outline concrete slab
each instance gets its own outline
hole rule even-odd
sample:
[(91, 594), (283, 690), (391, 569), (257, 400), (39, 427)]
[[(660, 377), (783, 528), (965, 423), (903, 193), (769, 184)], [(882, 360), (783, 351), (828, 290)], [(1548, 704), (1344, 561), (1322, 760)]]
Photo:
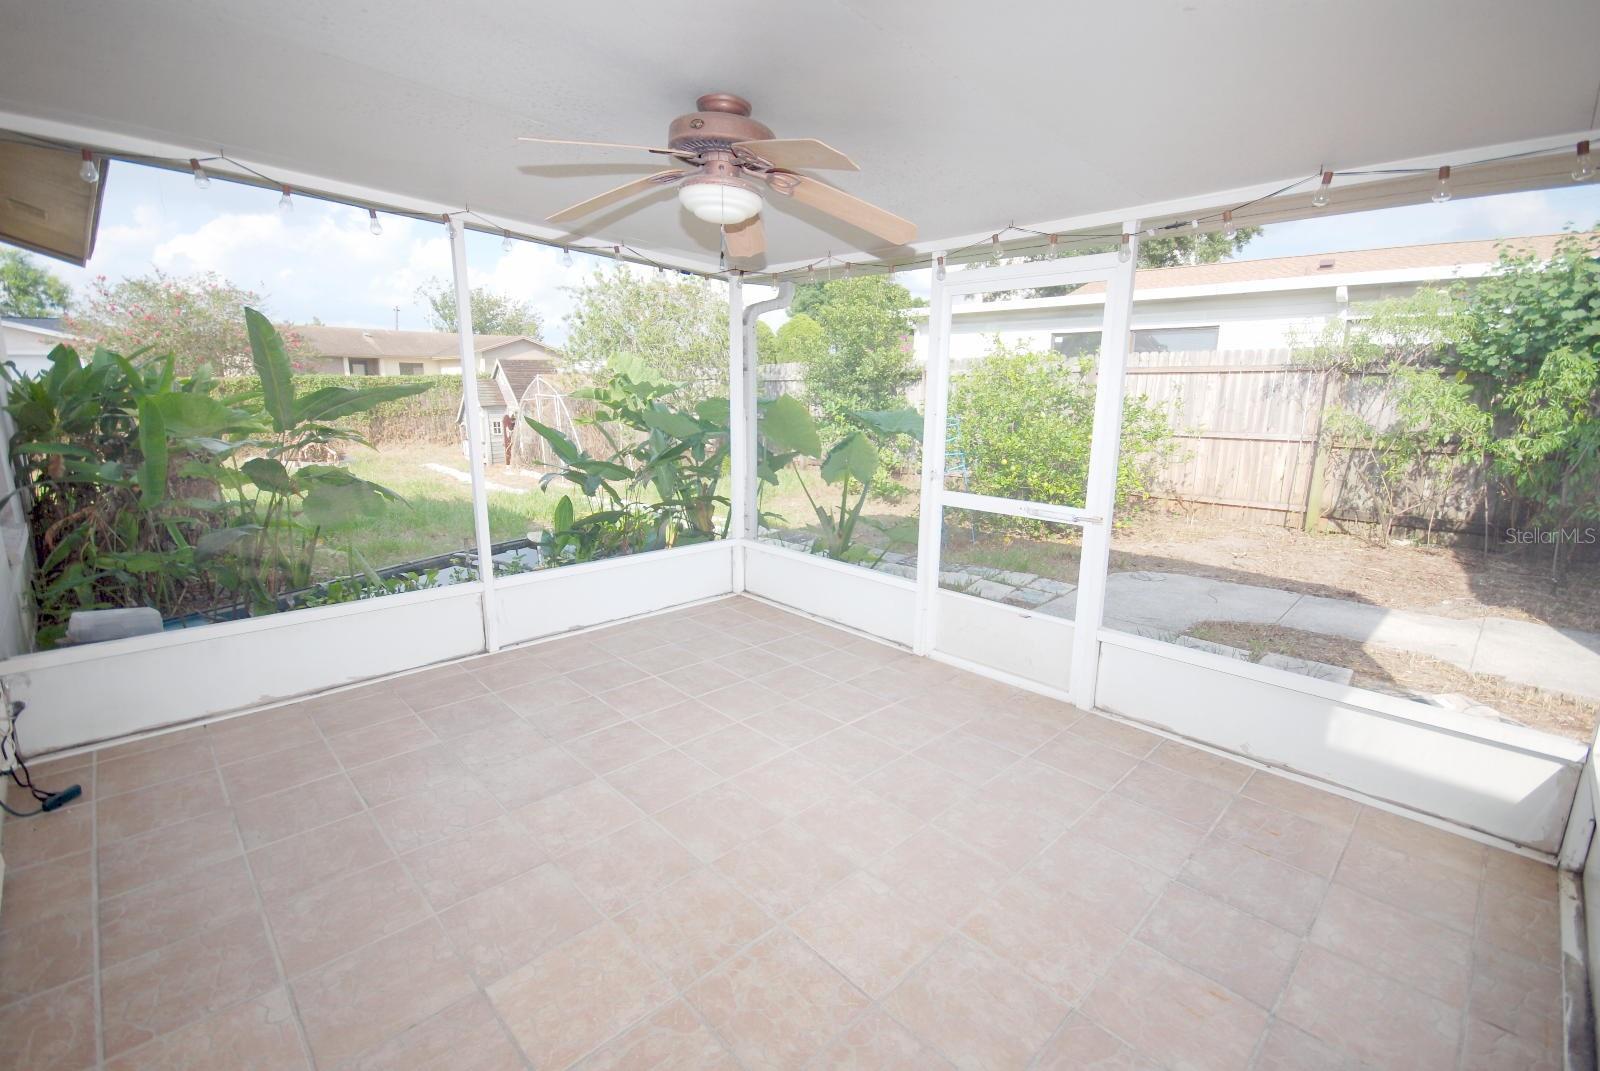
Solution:
[(1003, 601), (1018, 590), (1012, 586), (986, 579), (977, 579), (965, 590), (969, 594), (996, 601)]
[(1490, 618), (1485, 621), (1482, 635), (1469, 667), (1474, 672), (1492, 674), (1522, 683), (1587, 699), (1600, 700), (1600, 633), (1555, 628), (1534, 622)]
[(1250, 653), (1246, 650), (1235, 647), (1184, 635), (1178, 635), (1173, 642), (1181, 646), (1233, 659), (1246, 661), (1250, 660)]
[(1368, 604), (1307, 595), (1301, 598), (1277, 623), (1283, 626), (1426, 654), (1468, 669), (1483, 626), (1483, 618), (1454, 619), (1401, 610), (1392, 610)]
[(1119, 572), (1108, 576), (1106, 616), (1180, 632), (1186, 631), (1199, 621), (1218, 620), (1272, 624), (1284, 615), (1302, 596), (1269, 588), (1169, 573), (1142, 572)]
[(1296, 673), (1342, 685), (1350, 685), (1353, 675), (1351, 669), (1305, 659), (1296, 658), (1274, 653), (1262, 656), (1259, 665)]
[(1056, 597), (1050, 593), (1031, 588), (1019, 588), (1001, 600), (1007, 604), (1030, 608), (1036, 607), (1050, 601)]
[(1076, 595), (1073, 593), (1056, 597), (1038, 606), (1038, 611), (1045, 614), (1067, 620), (1073, 620), (1075, 616), (1075, 609)]
[(1042, 577), (1036, 577), (1029, 586), (1033, 588), (1049, 592), (1056, 595), (1065, 595), (1075, 590), (1075, 584)]

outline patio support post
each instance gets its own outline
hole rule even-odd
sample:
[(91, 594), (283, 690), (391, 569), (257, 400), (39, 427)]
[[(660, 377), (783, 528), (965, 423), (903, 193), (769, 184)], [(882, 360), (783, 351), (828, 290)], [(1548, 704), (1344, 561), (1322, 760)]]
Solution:
[(729, 395), (730, 480), (728, 537), (734, 541), (732, 560), (732, 589), (736, 595), (745, 591), (745, 549), (741, 542), (753, 537), (750, 519), (753, 489), (754, 448), (752, 410), (753, 406), (754, 380), (747, 357), (742, 274), (736, 271), (728, 275)]
[(1125, 370), (1138, 249), (1139, 227), (1137, 220), (1123, 224), (1130, 254), (1108, 282), (1102, 329), (1102, 345), (1096, 373), (1097, 384), (1089, 466), (1084, 507), (1098, 522), (1083, 524), (1079, 585), (1075, 602), (1073, 643), (1069, 687), (1073, 704), (1085, 710), (1095, 707), (1100, 631), (1104, 615), (1111, 532), (1113, 525), (1125, 385)]
[(930, 304), (927, 322), (930, 326), (928, 350), (925, 364), (924, 419), (918, 547), (916, 615), (913, 632), (913, 651), (919, 655), (928, 655), (935, 645), (933, 601), (938, 597), (942, 541), (947, 399), (944, 384), (948, 371), (949, 343), (945, 312), (948, 297), (939, 276), (940, 258), (936, 253), (930, 260)]
[(491, 536), (489, 527), (484, 470), (484, 444), (481, 440), (482, 421), (478, 388), (478, 366), (471, 309), (464, 226), (453, 220), (447, 220), (451, 248), (458, 327), (458, 351), (462, 382), (463, 417), (467, 435), (477, 566), (482, 589), (483, 625), (486, 651), (491, 654), (499, 649), (495, 602)]

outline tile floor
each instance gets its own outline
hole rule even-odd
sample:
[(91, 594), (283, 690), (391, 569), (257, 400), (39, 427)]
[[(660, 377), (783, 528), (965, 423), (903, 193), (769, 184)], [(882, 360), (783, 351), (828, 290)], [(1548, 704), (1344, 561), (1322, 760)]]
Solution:
[(671, 1068), (1402, 1069), (1558, 1068), (1560, 1034), (1555, 881), (1550, 868), (745, 600), (728, 600), (40, 766), (42, 782), (82, 781), (87, 799), (51, 816), (6, 825), (4, 914), (0, 916), (0, 1066), (43, 1071), (166, 1069), (662, 1069)]

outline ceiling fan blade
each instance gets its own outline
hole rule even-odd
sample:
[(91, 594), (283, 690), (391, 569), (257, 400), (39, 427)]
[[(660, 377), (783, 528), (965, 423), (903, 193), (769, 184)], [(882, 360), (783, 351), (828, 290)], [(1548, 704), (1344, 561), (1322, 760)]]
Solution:
[(820, 169), (857, 171), (858, 167), (848, 156), (817, 139), (803, 138), (799, 139), (772, 139), (737, 142), (732, 145), (733, 150), (743, 150), (761, 158), (776, 167), (786, 169)]
[(913, 223), (819, 180), (785, 173), (768, 179), (777, 192), (788, 194), (798, 201), (870, 233), (894, 245), (908, 244), (916, 238), (917, 228)]
[(521, 135), (517, 140), (525, 142), (598, 148), (642, 151), (650, 153), (676, 156), (682, 158), (691, 158), (695, 154), (673, 149), (629, 144), (579, 140), (542, 138)]
[(759, 214), (740, 224), (727, 226), (723, 228), (727, 252), (730, 258), (744, 260), (758, 257), (766, 251), (764, 229), (761, 216)]
[(580, 218), (655, 186), (659, 186), (691, 174), (691, 171), (673, 169), (655, 173), (619, 186), (561, 210), (547, 217), (547, 222), (562, 223)]

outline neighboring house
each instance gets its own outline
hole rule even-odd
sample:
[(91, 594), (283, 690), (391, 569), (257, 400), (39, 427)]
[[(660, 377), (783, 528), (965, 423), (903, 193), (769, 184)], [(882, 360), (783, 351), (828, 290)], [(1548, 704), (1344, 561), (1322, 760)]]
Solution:
[[(318, 357), (311, 371), (335, 374), (368, 375), (460, 375), (458, 335), (454, 332), (418, 331), (314, 325), (281, 325), (286, 330), (295, 332)], [(481, 368), (492, 368), (500, 359), (526, 357), (551, 358), (555, 352), (526, 335), (475, 335), (473, 344)]]
[[(1132, 326), (1132, 352), (1281, 350), (1313, 340), (1328, 321), (1360, 316), (1360, 305), (1381, 299), (1412, 294), (1422, 287), (1480, 278), (1495, 268), (1500, 245), (1533, 249), (1540, 257), (1549, 257), (1561, 235), (1540, 235), (1494, 241), (1472, 241), (1396, 247), (1141, 270), (1136, 273)], [(1073, 355), (1097, 350), (1105, 287), (1095, 282), (1061, 297), (963, 302), (952, 307), (951, 362), (966, 363), (985, 355), (997, 334), (1008, 345), (1025, 344)], [(925, 363), (927, 352), (927, 309), (914, 309), (916, 360)]]
[(0, 317), (0, 362), (10, 362), (15, 364), (19, 372), (32, 374), (49, 368), (48, 354), (57, 344), (75, 344), (76, 339), (65, 331), (62, 319), (55, 317)]
[[(536, 396), (551, 389), (542, 378), (558, 371), (554, 361), (546, 357), (507, 356), (497, 360), (488, 376), (479, 376), (480, 437), (486, 464), (510, 464), (516, 443), (522, 414), (535, 411)], [(458, 406), (457, 423), (462, 429), (462, 449), (466, 451), (464, 405)], [(554, 356), (553, 352), (540, 347), (544, 353)]]

